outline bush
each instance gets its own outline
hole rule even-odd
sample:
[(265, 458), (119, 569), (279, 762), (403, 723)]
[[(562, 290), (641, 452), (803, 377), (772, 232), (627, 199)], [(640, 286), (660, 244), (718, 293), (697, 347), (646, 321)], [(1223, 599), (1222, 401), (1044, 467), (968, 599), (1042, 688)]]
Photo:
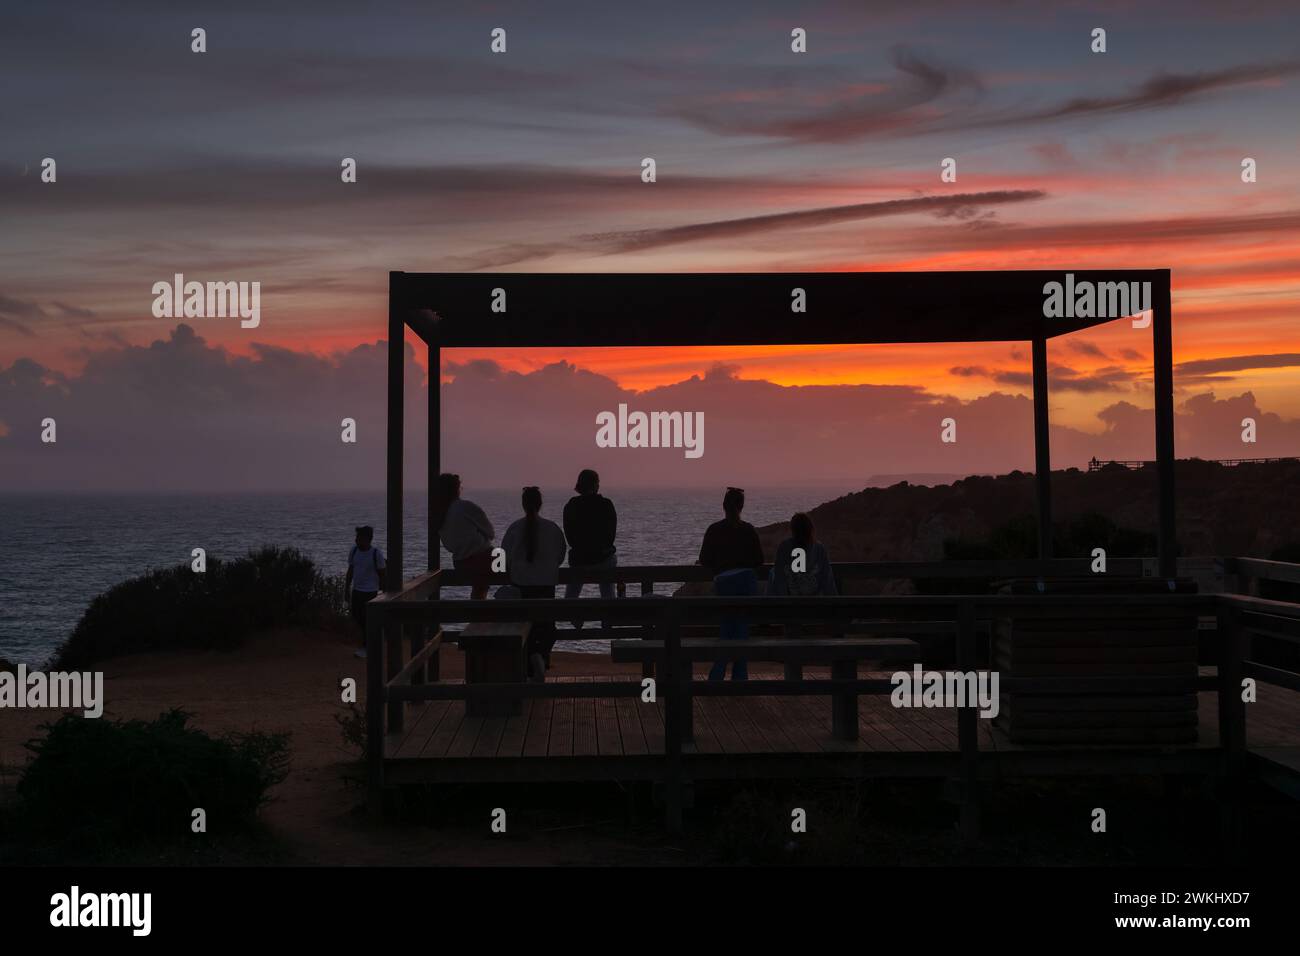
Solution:
[(152, 721), (116, 721), (68, 715), (45, 727), (46, 737), (26, 744), (33, 755), (17, 785), (16, 830), (32, 838), (53, 839), (84, 850), (133, 845), (142, 840), (175, 841), (191, 835), (192, 810), (202, 807), (211, 833), (224, 834), (249, 828), (269, 789), (286, 777), (288, 766), (288, 734), (232, 734), (216, 738), (187, 725), (191, 715), (175, 708)]
[(58, 648), (50, 665), (52, 669), (77, 670), (113, 656), (163, 649), (188, 648), (198, 649), (233, 648), (258, 629), (288, 626), (339, 626), (343, 620), (343, 595), (340, 581), (323, 576), (311, 561), (297, 550), (268, 547), (231, 562), (210, 558), (205, 573), (196, 573), (187, 565), (154, 571), (115, 586), (93, 600), (70, 637)]

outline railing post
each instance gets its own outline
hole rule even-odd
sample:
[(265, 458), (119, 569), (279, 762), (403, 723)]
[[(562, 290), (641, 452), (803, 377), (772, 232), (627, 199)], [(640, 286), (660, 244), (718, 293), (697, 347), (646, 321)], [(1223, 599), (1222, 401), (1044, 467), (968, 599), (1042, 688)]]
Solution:
[(1227, 860), (1231, 862), (1239, 860), (1243, 834), (1241, 791), (1246, 750), (1246, 707), (1242, 699), (1243, 653), (1243, 632), (1239, 625), (1237, 609), (1226, 599), (1221, 597), (1217, 615), (1217, 630), (1219, 637), (1218, 690), (1219, 730), (1223, 759), (1223, 791), (1221, 795), (1221, 838)]
[(1217, 628), (1220, 639), (1218, 671), (1219, 715), (1220, 742), (1225, 755), (1225, 771), (1229, 777), (1238, 774), (1245, 753), (1246, 737), (1246, 709), (1242, 696), (1243, 656), (1243, 632), (1238, 623), (1238, 611), (1226, 600), (1220, 599), (1217, 617)]
[[(850, 742), (859, 740), (859, 700), (856, 692), (836, 692), (831, 697), (832, 729), (833, 736), (838, 740)], [(856, 680), (858, 676), (858, 664), (856, 659), (832, 660), (830, 672), (833, 680)], [(787, 673), (786, 680), (802, 680), (802, 673), (792, 678)]]
[(384, 700), (385, 696), (384, 663), (383, 620), (382, 606), (372, 605), (367, 608), (366, 621), (366, 636), (367, 650), (366, 671), (367, 689), (366, 694), (368, 806), (372, 818), (381, 820), (383, 813), (383, 773), (385, 732), (384, 725)]
[[(647, 659), (642, 664), (642, 678), (654, 678), (655, 674), (655, 663), (651, 660)], [(640, 593), (642, 597), (648, 597), (653, 595), (653, 581), (641, 581), (640, 588)], [(643, 628), (643, 638), (653, 638), (652, 628)]]
[(679, 672), (682, 662), (680, 658), (680, 630), (678, 614), (670, 602), (665, 602), (661, 620), (665, 653), (661, 687), (667, 690), (668, 696), (665, 711), (665, 763), (664, 786), (665, 817), (667, 832), (676, 833), (682, 831), (684, 794), (682, 766), (682, 754), (683, 736), (682, 731), (683, 701), (689, 706)]
[[(964, 840), (977, 840), (979, 833), (978, 726), (978, 700), (967, 700), (957, 713), (961, 774), (960, 832)], [(977, 671), (975, 607), (970, 601), (961, 601), (958, 608), (957, 669), (965, 675)]]
[[(391, 619), (385, 622), (384, 634), (386, 669), (386, 680), (392, 680), (401, 670), (403, 665), (402, 648), (403, 622)], [(387, 733), (401, 733), (404, 727), (404, 703), (399, 700), (390, 700), (387, 704)]]
[[(423, 649), (426, 643), (426, 636), (430, 634), (427, 622), (420, 621), (410, 627), (410, 659), (414, 659), (419, 652)], [(418, 686), (424, 684), (427, 665), (422, 663), (412, 672), (410, 680), (411, 686)]]

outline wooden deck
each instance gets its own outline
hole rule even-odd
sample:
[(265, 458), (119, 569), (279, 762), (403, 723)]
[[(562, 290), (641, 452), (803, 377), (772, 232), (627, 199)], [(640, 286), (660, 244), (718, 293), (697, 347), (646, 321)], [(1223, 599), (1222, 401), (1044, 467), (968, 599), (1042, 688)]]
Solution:
[[(388, 735), (384, 752), (388, 782), (432, 781), (659, 779), (664, 751), (664, 701), (643, 704), (638, 698), (565, 698), (524, 700), (524, 713), (515, 717), (465, 717), (463, 701), (437, 701), (410, 705), (404, 733)], [(696, 778), (760, 775), (857, 776), (952, 773), (958, 761), (957, 716), (952, 710), (894, 708), (886, 695), (860, 697), (860, 739), (851, 743), (832, 739), (830, 700), (823, 696), (696, 697), (693, 701), (695, 738), (682, 755), (689, 774)], [(1214, 771), (1219, 755), (1217, 693), (1200, 691), (1198, 743), (1178, 746), (1015, 745), (989, 720), (978, 720), (982, 773), (988, 776), (1053, 773)], [(1300, 760), (1300, 693), (1279, 687), (1260, 686), (1260, 701), (1247, 707), (1248, 748), (1287, 761)], [(752, 679), (781, 679), (779, 667), (752, 666)], [(627, 677), (560, 677), (551, 683), (598, 683)], [(808, 668), (807, 677), (828, 677), (826, 668)], [(888, 677), (880, 671), (862, 677)], [(1106, 761), (1089, 759), (1105, 753)]]

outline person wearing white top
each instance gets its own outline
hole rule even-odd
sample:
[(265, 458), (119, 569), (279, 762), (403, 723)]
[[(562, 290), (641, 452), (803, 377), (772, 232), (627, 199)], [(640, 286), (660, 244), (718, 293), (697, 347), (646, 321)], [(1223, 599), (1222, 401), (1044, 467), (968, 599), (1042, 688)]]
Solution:
[[(524, 598), (541, 599), (554, 599), (559, 567), (566, 555), (567, 543), (563, 532), (557, 524), (540, 516), (542, 497), (538, 487), (531, 486), (523, 489), (521, 501), (525, 516), (512, 523), (502, 539), (502, 548), (505, 552), (507, 573), (512, 583), (518, 586)], [(533, 621), (527, 644), (530, 675), (534, 681), (543, 681), (546, 669), (549, 665), (550, 653), (556, 639), (554, 621)]]
[(492, 542), (496, 532), (481, 506), (461, 498), (461, 481), (459, 475), (444, 473), (438, 479), (437, 509), (430, 519), (436, 522), (442, 544), (452, 555), (454, 569), (467, 572), (470, 582), (472, 599), (486, 599), (492, 571)]
[(345, 578), (345, 590), (348, 595), (351, 614), (361, 630), (362, 648), (356, 652), (356, 656), (364, 658), (366, 654), (365, 645), (366, 636), (365, 625), (366, 606), (383, 587), (386, 568), (386, 562), (380, 549), (373, 546), (373, 528), (369, 526), (356, 527), (355, 543), (349, 554), (348, 567)]

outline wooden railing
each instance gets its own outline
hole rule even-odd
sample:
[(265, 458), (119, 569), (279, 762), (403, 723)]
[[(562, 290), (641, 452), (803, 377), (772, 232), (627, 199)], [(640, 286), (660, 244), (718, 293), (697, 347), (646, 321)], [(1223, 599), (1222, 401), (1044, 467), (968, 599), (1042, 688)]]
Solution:
[[(880, 562), (835, 562), (832, 566), (835, 577), (839, 582), (899, 579), (972, 580), (1035, 577), (1051, 578), (1091, 574), (1091, 559), (1000, 559), (992, 560), (902, 561)], [(679, 584), (712, 581), (715, 571), (698, 565), (629, 565), (599, 571), (567, 568), (559, 568), (559, 583), (639, 585), (642, 596), (653, 593), (653, 585), (661, 583)], [(1108, 576), (1113, 577), (1138, 577), (1143, 574), (1144, 558), (1114, 558), (1108, 564)], [(467, 586), (470, 581), (468, 573), (442, 568), (439, 587)], [(505, 573), (491, 575), (492, 584), (506, 584), (510, 581)], [(761, 578), (766, 576), (771, 566), (765, 564), (757, 572)]]
[[(1220, 691), (1219, 717), (1225, 772), (1236, 773), (1245, 752), (1245, 712), (1240, 690), (1243, 675), (1296, 688), (1300, 677), (1252, 662), (1245, 651), (1250, 631), (1265, 628), (1300, 635), (1300, 606), (1237, 596), (1161, 594), (1107, 594), (1102, 602), (1094, 595), (906, 595), (810, 597), (653, 597), (564, 600), (427, 600), (439, 590), (438, 572), (431, 572), (399, 592), (378, 597), (368, 608), (368, 716), (371, 796), (377, 809), (382, 796), (385, 734), (403, 730), (405, 702), (439, 700), (564, 698), (641, 696), (644, 687), (639, 679), (585, 684), (444, 684), (427, 682), (422, 666), (437, 659), (430, 646), (440, 639), (439, 622), (563, 621), (578, 617), (635, 627), (665, 643), (656, 689), (665, 702), (665, 743), (662, 771), (668, 826), (680, 827), (683, 789), (683, 729), (693, 696), (887, 694), (894, 688), (890, 680), (805, 678), (740, 682), (704, 682), (682, 679), (689, 664), (682, 655), (681, 635), (684, 624), (718, 624), (724, 617), (741, 615), (752, 623), (819, 623), (835, 629), (866, 621), (953, 623), (956, 636), (956, 670), (980, 671), (976, 642), (978, 624), (1000, 618), (1081, 616), (1106, 626), (1106, 621), (1213, 615), (1218, 620), (1220, 659), (1217, 677), (1069, 677), (1001, 678), (1001, 690), (1010, 693), (1187, 693), (1203, 689)], [(957, 711), (963, 830), (973, 833), (978, 813), (979, 750), (976, 709), (970, 705)], [(735, 657), (745, 655), (744, 642), (737, 642)], [(645, 568), (622, 570), (645, 574)]]
[(1300, 585), (1300, 565), (1277, 561), (1238, 557), (1224, 557), (1222, 561), (1227, 591), (1245, 595), (1259, 595), (1261, 583), (1272, 583), (1292, 585)]

